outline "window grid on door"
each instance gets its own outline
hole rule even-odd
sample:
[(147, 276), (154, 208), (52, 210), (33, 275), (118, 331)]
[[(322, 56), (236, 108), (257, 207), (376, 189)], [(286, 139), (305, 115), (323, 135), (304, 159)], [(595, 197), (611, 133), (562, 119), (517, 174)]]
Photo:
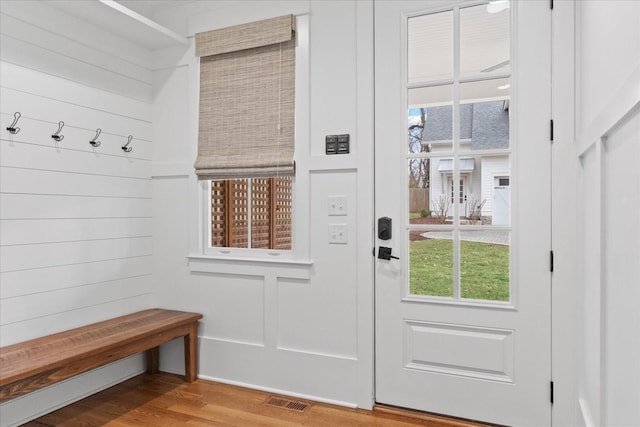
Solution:
[[(490, 156), (504, 158), (509, 170), (512, 155), (508, 126), (509, 118), (510, 54), (507, 49), (507, 59), (485, 69), (474, 69), (467, 57), (461, 59), (461, 39), (467, 43), (472, 39), (469, 35), (474, 16), (482, 14), (486, 5), (455, 7), (447, 11), (407, 17), (407, 64), (406, 83), (409, 119), (409, 151), (406, 155), (409, 165), (406, 205), (408, 209), (406, 229), (410, 242), (417, 233), (433, 231), (450, 234), (453, 243), (452, 254), (453, 281), (451, 295), (455, 299), (468, 298), (466, 284), (470, 283), (468, 262), (473, 244), (467, 243), (470, 231), (496, 231), (506, 238), (506, 248), (499, 250), (506, 262), (495, 266), (502, 273), (499, 279), (504, 282), (506, 273), (506, 291), (484, 297), (473, 296), (472, 299), (486, 299), (508, 301), (510, 293), (510, 249), (509, 245), (511, 225), (492, 225), (482, 212), (493, 208), (492, 199), (487, 206), (488, 194), (474, 195), (473, 189), (465, 190), (461, 170), (461, 159), (466, 163), (472, 158), (473, 169), (463, 171), (469, 175), (470, 182), (479, 183), (481, 188), (487, 187), (482, 180), (473, 179), (474, 168), (480, 168)], [(430, 21), (433, 27), (449, 25), (452, 67), (451, 72), (440, 70), (433, 71), (432, 76), (411, 75), (411, 37), (418, 38), (411, 33), (412, 19)], [(461, 134), (461, 127), (468, 123), (470, 114), (475, 112), (480, 116), (481, 110), (500, 109), (502, 99), (503, 119), (507, 118), (506, 142), (483, 144)], [(452, 123), (448, 138), (445, 131), (443, 140), (426, 141), (423, 137), (426, 129), (429, 106), (419, 103), (420, 93), (432, 95), (435, 100), (434, 105), (449, 105), (450, 117), (443, 113), (442, 120)], [(438, 223), (432, 226), (414, 222), (420, 210), (413, 206), (417, 183), (422, 182), (414, 176), (417, 170), (415, 165), (425, 165), (429, 169), (426, 189), (429, 205), (421, 210), (420, 215), (437, 216)], [(493, 86), (506, 91), (502, 97), (493, 98), (483, 95), (480, 100), (489, 102), (477, 102), (470, 94), (494, 90)], [(451, 164), (447, 179), (437, 177), (436, 164), (445, 160)], [(446, 197), (439, 202), (433, 198), (437, 194), (434, 187), (439, 183), (451, 185), (442, 189)], [(408, 294), (412, 294), (411, 269), (413, 261), (412, 255), (409, 260)], [(454, 185), (459, 182), (459, 196), (456, 201)], [(465, 55), (470, 55), (469, 45), (464, 46)], [(441, 206), (448, 198), (451, 206)], [(510, 32), (508, 28), (506, 40), (509, 45)], [(445, 293), (426, 296), (450, 296)], [(461, 31), (461, 15), (465, 29)], [(414, 130), (421, 127), (422, 135)], [(440, 35), (442, 41), (448, 37)], [(493, 180), (488, 187), (493, 188)], [(410, 246), (409, 255), (414, 250)], [(450, 19), (450, 25), (445, 22)]]

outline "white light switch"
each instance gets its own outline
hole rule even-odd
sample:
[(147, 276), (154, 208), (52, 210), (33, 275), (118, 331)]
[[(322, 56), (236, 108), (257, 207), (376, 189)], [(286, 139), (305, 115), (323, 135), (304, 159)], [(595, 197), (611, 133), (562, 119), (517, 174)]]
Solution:
[(329, 224), (328, 231), (329, 229), (329, 244), (347, 244), (348, 240), (347, 231), (347, 224)]
[(331, 216), (347, 216), (347, 197), (343, 195), (338, 196), (328, 196), (328, 214)]

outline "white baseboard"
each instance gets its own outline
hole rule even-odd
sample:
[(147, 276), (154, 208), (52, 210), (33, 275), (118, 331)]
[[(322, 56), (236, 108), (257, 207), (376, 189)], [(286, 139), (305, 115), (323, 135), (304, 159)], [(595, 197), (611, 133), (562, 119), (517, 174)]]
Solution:
[(202, 375), (198, 375), (199, 379), (222, 383), (246, 388), (258, 390), (270, 393), (278, 394), (296, 398), (318, 402), (351, 408), (356, 408), (358, 407), (356, 403), (323, 398), (321, 397), (297, 393), (292, 392), (290, 391), (267, 387), (219, 378)]

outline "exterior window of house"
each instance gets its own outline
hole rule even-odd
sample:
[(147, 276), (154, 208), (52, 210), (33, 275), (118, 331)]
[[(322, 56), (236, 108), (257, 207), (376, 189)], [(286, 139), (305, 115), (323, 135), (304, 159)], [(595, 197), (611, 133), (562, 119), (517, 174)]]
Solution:
[(211, 220), (211, 247), (217, 247), (267, 249), (286, 250), (291, 250), (291, 239), (292, 207), (291, 198), (292, 180), (289, 176), (278, 178), (260, 178), (229, 180), (216, 180), (210, 182)]
[(210, 248), (235, 248), (281, 250), (292, 250), (292, 190), (295, 171), (294, 155), (295, 77), (296, 21), (293, 14), (196, 34), (196, 53), (200, 58), (200, 80), (198, 154), (195, 164), (195, 170), (198, 180), (206, 182), (207, 223), (205, 240)]

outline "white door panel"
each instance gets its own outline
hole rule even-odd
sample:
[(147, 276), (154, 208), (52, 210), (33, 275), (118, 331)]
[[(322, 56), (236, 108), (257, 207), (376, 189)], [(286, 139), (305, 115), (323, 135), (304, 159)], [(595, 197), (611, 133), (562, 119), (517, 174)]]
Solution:
[[(550, 239), (550, 146), (547, 135), (550, 116), (550, 11), (546, 2), (514, 2), (510, 9), (494, 11), (498, 7), (450, 1), (375, 1), (375, 62), (376, 216), (393, 219), (392, 239), (377, 241), (400, 259), (376, 260), (376, 402), (500, 424), (541, 426), (550, 424), (550, 282), (549, 261)], [(464, 219), (467, 200), (444, 208), (447, 218), (438, 219), (436, 194), (442, 194), (443, 180), (450, 194), (451, 182), (458, 182), (472, 167), (467, 159), (479, 155), (504, 155), (510, 159), (510, 200), (506, 221), (483, 218), (475, 223)], [(409, 212), (409, 187), (428, 189), (432, 197), (424, 212)], [(499, 25), (493, 23), (500, 13), (507, 17), (511, 47), (505, 49)], [(410, 136), (407, 150), (407, 123), (420, 125), (421, 133)], [(499, 276), (502, 284), (496, 287), (485, 270)], [(447, 159), (448, 165), (437, 169), (438, 159)], [(452, 66), (428, 63), (452, 60)], [(473, 40), (481, 40), (482, 46), (474, 50)], [(441, 49), (442, 45), (451, 49), (451, 56)], [(438, 281), (442, 288), (429, 286)], [(407, 47), (409, 37), (415, 48)], [(419, 51), (419, 60), (410, 56)]]

